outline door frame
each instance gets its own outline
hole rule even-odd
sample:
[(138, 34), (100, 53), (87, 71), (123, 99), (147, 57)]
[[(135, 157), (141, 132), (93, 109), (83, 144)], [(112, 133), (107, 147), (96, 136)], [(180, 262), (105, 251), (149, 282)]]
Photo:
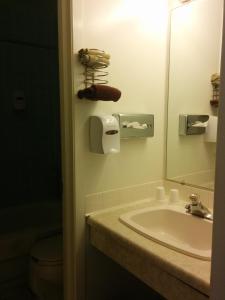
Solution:
[(60, 106), (61, 130), (62, 170), (63, 192), (63, 269), (64, 291), (64, 300), (76, 300), (76, 281), (75, 232), (76, 213), (75, 200), (75, 173), (74, 144), (74, 134), (75, 130), (73, 97), (74, 93), (73, 88), (73, 76), (72, 63), (73, 59), (72, 30), (72, 0), (58, 0), (58, 35), (59, 57), (59, 70), (60, 92)]
[[(220, 97), (218, 125), (217, 145), (216, 162), (216, 173), (215, 186), (214, 209), (214, 214), (213, 237), (212, 257), (211, 280), (211, 293), (210, 300), (224, 300), (225, 290), (224, 284), (225, 280), (225, 240), (224, 236), (225, 220), (225, 187), (224, 183), (225, 177), (225, 132), (224, 134), (225, 128), (225, 10), (224, 8), (223, 34), (222, 50), (221, 67), (221, 76)], [(224, 2), (224, 6), (225, 8), (225, 0)]]

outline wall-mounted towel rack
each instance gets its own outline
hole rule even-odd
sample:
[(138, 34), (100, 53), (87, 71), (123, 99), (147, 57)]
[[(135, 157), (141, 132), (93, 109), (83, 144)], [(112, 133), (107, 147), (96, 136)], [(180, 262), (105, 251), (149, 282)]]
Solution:
[(210, 102), (211, 105), (215, 107), (218, 107), (219, 103), (219, 97), (220, 81), (220, 75), (216, 73), (212, 75), (211, 78), (212, 90), (213, 88), (212, 98)]
[(85, 70), (84, 75), (85, 76), (84, 83), (86, 88), (94, 84), (107, 84), (108, 80), (103, 77), (108, 76), (108, 72), (101, 70), (108, 67), (110, 63), (109, 58), (110, 60), (110, 55), (103, 51), (98, 49), (81, 49), (78, 53), (80, 62), (85, 66)]
[(113, 87), (107, 86), (108, 80), (104, 77), (108, 75), (108, 72), (102, 70), (108, 67), (110, 63), (110, 55), (104, 51), (97, 49), (81, 49), (78, 53), (80, 62), (84, 65), (85, 69), (84, 74), (84, 82), (85, 88), (78, 91), (77, 95), (79, 99), (86, 99), (94, 101), (102, 100), (103, 101), (112, 101), (117, 102), (121, 96), (121, 91)]

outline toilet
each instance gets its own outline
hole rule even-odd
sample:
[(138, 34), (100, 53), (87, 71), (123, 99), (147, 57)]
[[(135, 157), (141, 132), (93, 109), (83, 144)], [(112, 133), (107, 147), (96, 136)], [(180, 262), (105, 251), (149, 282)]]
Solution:
[(58, 233), (58, 235), (51, 237), (46, 238), (38, 241), (31, 250), (30, 255), (30, 286), (32, 293), (36, 296), (38, 300), (63, 300), (63, 274), (62, 265), (63, 261), (62, 256), (62, 235)]

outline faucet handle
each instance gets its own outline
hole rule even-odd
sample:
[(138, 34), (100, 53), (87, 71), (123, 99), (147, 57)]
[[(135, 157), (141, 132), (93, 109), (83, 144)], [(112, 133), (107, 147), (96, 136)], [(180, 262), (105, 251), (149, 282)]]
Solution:
[(200, 203), (199, 199), (199, 195), (193, 193), (193, 194), (190, 195), (189, 198), (191, 200), (191, 204), (194, 205), (198, 205)]

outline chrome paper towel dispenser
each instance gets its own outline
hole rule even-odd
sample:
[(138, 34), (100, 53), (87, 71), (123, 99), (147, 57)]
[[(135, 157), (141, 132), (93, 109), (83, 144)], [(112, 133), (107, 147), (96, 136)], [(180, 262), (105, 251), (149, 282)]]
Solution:
[(123, 138), (142, 138), (153, 137), (154, 135), (154, 115), (150, 114), (123, 114), (119, 113), (121, 114), (114, 114), (114, 115), (118, 120), (120, 127), (120, 137)]
[(91, 116), (90, 119), (90, 151), (95, 153), (104, 154), (108, 154), (119, 153), (120, 151), (120, 134), (119, 123), (115, 116), (109, 115), (104, 115), (102, 116)]
[(208, 125), (209, 115), (194, 115), (184, 114), (180, 114), (179, 117), (179, 135), (197, 135), (204, 134)]

